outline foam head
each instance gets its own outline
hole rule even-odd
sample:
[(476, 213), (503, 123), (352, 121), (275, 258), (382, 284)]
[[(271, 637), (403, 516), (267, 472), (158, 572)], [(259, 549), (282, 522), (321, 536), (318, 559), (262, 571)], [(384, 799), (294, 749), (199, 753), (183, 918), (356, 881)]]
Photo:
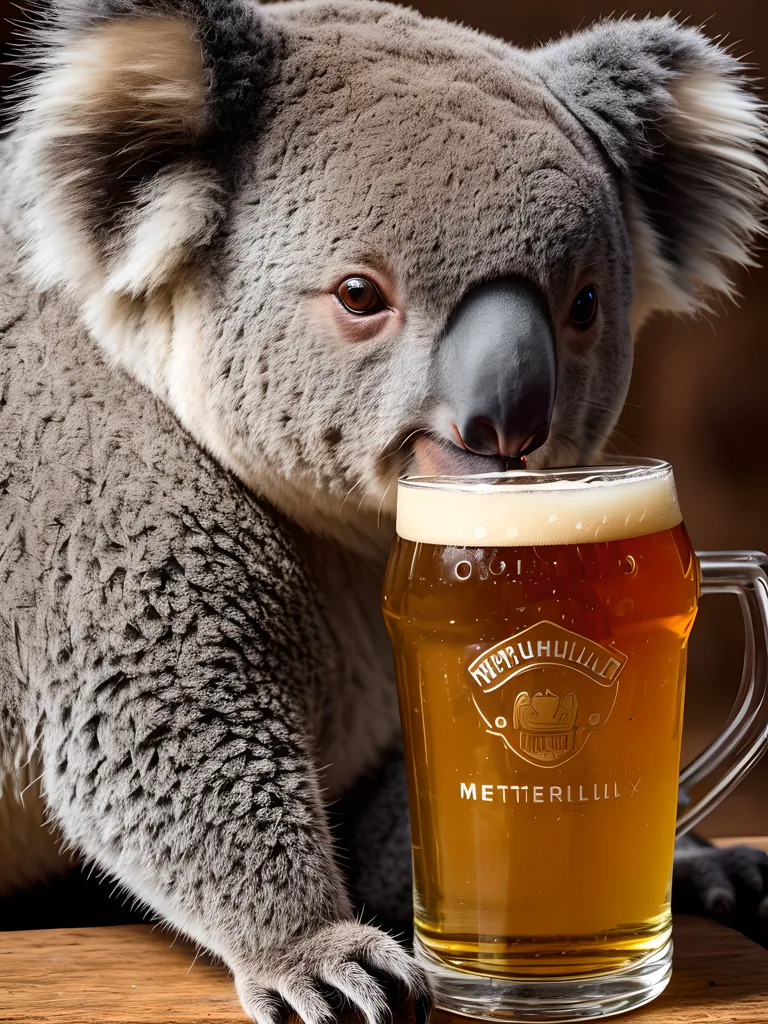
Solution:
[(401, 480), (398, 487), (397, 534), (407, 540), (449, 546), (497, 547), (595, 543), (647, 535), (669, 529), (682, 521), (671, 468), (667, 463), (647, 461), (641, 464), (600, 466), (576, 469), (448, 477), (412, 477)]

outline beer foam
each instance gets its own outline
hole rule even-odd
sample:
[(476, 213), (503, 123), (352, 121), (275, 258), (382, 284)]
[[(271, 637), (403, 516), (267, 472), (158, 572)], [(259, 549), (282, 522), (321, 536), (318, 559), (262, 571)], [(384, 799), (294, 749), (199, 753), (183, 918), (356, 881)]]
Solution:
[(454, 477), (414, 477), (401, 480), (398, 487), (397, 534), (407, 540), (449, 546), (485, 547), (536, 546), (606, 542), (647, 535), (673, 528), (682, 520), (671, 468), (662, 462), (651, 466), (615, 466), (537, 473), (516, 470), (507, 474)]

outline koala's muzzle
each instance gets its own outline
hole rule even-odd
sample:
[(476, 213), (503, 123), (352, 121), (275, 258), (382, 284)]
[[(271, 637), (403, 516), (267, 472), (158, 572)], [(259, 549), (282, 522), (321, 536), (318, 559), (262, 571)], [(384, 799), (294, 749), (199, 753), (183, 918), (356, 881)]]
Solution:
[(452, 413), (457, 443), (476, 454), (512, 456), (530, 453), (542, 445), (548, 437), (555, 397), (556, 381), (555, 345), (552, 326), (544, 297), (531, 283), (519, 277), (504, 277), (481, 284), (469, 291), (454, 310), (440, 345), (439, 353), (441, 397)]

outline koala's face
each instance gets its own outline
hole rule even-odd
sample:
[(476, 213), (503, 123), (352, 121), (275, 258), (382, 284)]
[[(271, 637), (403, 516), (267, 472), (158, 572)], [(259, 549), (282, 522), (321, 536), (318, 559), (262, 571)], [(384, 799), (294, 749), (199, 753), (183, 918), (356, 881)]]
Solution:
[[(533, 467), (595, 460), (622, 407), (632, 363), (632, 329), (652, 308), (692, 309), (701, 286), (728, 291), (727, 261), (744, 259), (757, 225), (764, 131), (757, 103), (741, 88), (733, 61), (698, 34), (667, 19), (614, 23), (529, 54), (462, 29), (380, 3), (334, 4), (290, 3), (268, 8), (200, 3), (201, 25), (190, 24), (188, 5), (179, 20), (146, 16), (147, 3), (115, 22), (108, 11), (74, 17), (62, 70), (113, 62), (109, 110), (94, 102), (91, 133), (104, 152), (106, 134), (124, 140), (126, 107), (150, 105), (129, 127), (149, 154), (143, 169), (98, 157), (123, 205), (123, 212), (93, 214), (103, 241), (76, 282), (39, 243), (41, 271), (86, 293), (89, 323), (96, 336), (171, 405), (188, 428), (242, 479), (297, 519), (323, 529), (370, 528), (394, 507), (396, 477), (405, 472), (483, 472), (524, 453)], [(40, 114), (28, 117), (26, 167), (82, 160), (84, 99), (74, 115), (53, 71), (38, 89)], [(78, 150), (61, 149), (46, 119), (54, 106), (79, 127)], [(167, 67), (185, 69), (169, 86)], [(155, 125), (154, 151), (142, 133)], [(144, 83), (136, 67), (156, 67)], [(166, 159), (169, 134), (177, 151)], [(31, 188), (45, 191), (40, 172)], [(82, 172), (76, 206), (83, 208)]]
[(285, 60), (263, 134), (238, 154), (231, 220), (221, 252), (223, 282), (216, 332), (210, 335), (210, 379), (219, 418), (240, 442), (244, 469), (257, 458), (286, 480), (327, 496), (342, 515), (393, 507), (396, 477), (403, 472), (485, 471), (504, 457), (534, 449), (532, 465), (561, 465), (591, 459), (610, 429), (625, 397), (632, 357), (628, 315), (632, 296), (629, 247), (616, 182), (584, 130), (507, 51), (500, 58), (474, 48), (475, 61), (447, 49), (424, 71), (427, 28), (417, 21), (408, 49), (394, 57), (396, 40), (379, 31), (374, 40), (352, 33), (338, 41), (332, 28), (317, 27), (313, 49), (319, 64), (344, 68), (315, 79), (302, 73), (305, 43), (300, 37)]

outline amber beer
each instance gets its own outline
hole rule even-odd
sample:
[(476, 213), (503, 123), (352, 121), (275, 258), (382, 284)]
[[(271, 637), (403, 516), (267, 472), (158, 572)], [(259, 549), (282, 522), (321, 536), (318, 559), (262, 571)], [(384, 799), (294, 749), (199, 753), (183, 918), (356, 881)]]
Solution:
[(669, 974), (670, 888), (677, 800), (687, 641), (697, 611), (699, 568), (682, 520), (670, 469), (664, 466), (585, 471), (535, 478), (522, 472), (497, 477), (405, 479), (399, 488), (397, 534), (385, 582), (384, 613), (394, 645), (408, 775), (413, 847), (416, 950), (441, 979), (458, 977), (466, 989), (473, 976), (515, 982), (580, 981), (655, 963)]

